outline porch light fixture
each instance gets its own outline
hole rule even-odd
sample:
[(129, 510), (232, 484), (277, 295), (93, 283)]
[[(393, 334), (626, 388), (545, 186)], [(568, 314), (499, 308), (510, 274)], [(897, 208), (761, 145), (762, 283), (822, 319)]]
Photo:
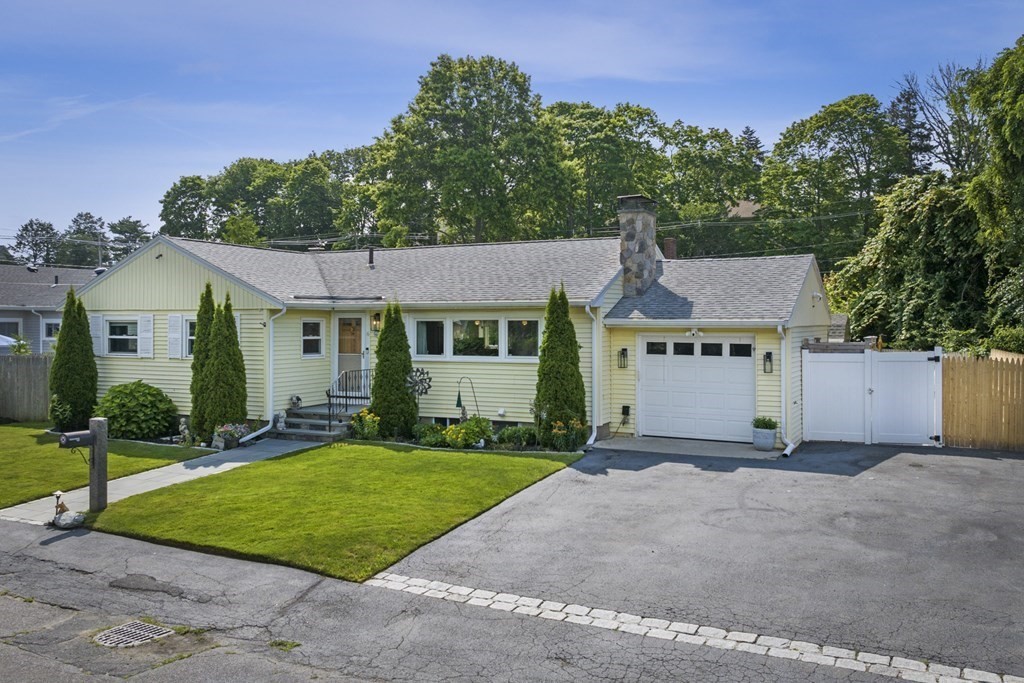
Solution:
[(773, 371), (773, 353), (770, 351), (764, 353), (763, 360), (763, 372), (766, 374), (771, 374)]
[(619, 351), (617, 355), (618, 364), (618, 368), (628, 368), (628, 348), (623, 347)]
[(379, 334), (381, 327), (381, 314), (377, 312), (373, 314), (370, 323), (371, 329), (374, 334)]

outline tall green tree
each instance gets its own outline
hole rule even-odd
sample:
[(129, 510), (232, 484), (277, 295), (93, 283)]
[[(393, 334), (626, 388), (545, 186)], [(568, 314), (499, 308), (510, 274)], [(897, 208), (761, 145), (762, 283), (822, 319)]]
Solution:
[(75, 215), (67, 229), (62, 234), (57, 253), (57, 261), (64, 265), (74, 265), (99, 267), (103, 264), (107, 255), (107, 242), (106, 225), (103, 219), (88, 212), (81, 212)]
[(416, 399), (408, 383), (412, 370), (410, 348), (399, 302), (387, 305), (376, 347), (377, 362), (372, 379), (370, 411), (380, 418), (380, 435), (386, 437), (409, 437), (417, 420), (418, 410)]
[(381, 230), (424, 233), (447, 242), (475, 242), (522, 239), (542, 234), (541, 229), (556, 225), (561, 194), (566, 185), (553, 128), (541, 118), (540, 98), (532, 92), (529, 78), (514, 64), (492, 57), (454, 59), (442, 54), (420, 80), (420, 89), (405, 113), (393, 119), (390, 127), (375, 143), (361, 175), (372, 188)]
[(251, 214), (247, 213), (241, 213), (227, 218), (220, 233), (220, 238), (223, 242), (242, 245), (257, 245), (262, 243), (259, 227)]
[(182, 176), (171, 187), (160, 201), (161, 205), (160, 218), (162, 222), (160, 233), (165, 235), (198, 239), (208, 239), (213, 233), (212, 203), (210, 199), (206, 181), (201, 175)]
[(215, 305), (211, 282), (207, 282), (200, 298), (196, 321), (195, 338), (193, 344), (193, 358), (191, 368), (192, 373), (190, 385), (191, 406), (190, 423), (192, 434), (201, 439), (208, 439), (214, 427), (207, 414), (206, 369), (209, 360), (213, 326), (215, 318)]
[(86, 429), (96, 403), (98, 386), (98, 375), (87, 312), (82, 302), (76, 295), (73, 288), (69, 288), (64, 304), (62, 323), (59, 331), (49, 380), (50, 402), (50, 417), (59, 431)]
[(1024, 324), (1024, 35), (1012, 47), (1000, 53), (988, 70), (979, 75), (972, 85), (972, 105), (983, 112), (988, 139), (989, 162), (985, 168), (971, 183), (968, 198), (978, 215), (982, 229), (981, 238), (987, 251), (993, 320), (998, 325), (1019, 326)]
[(197, 435), (205, 439), (212, 434), (220, 425), (242, 423), (247, 417), (246, 399), (247, 395), (245, 373), (229, 294), (223, 306), (216, 305), (213, 324), (210, 334), (208, 354), (203, 368), (202, 397), (202, 413), (206, 431)]
[(977, 241), (978, 223), (975, 213), (966, 203), (964, 187), (938, 172), (903, 179), (890, 193), (879, 199), (881, 226), (857, 255), (844, 262), (842, 268), (829, 281), (830, 301), (835, 309), (849, 311), (853, 335), (880, 334), (898, 347), (927, 349), (941, 343), (956, 330), (973, 330), (983, 333), (986, 327), (987, 303), (985, 297), (987, 278), (983, 246)]
[(52, 223), (36, 219), (31, 219), (20, 227), (16, 234), (15, 241), (12, 252), (15, 257), (22, 259), (31, 264), (53, 264), (56, 260), (60, 235)]
[(147, 230), (148, 226), (140, 220), (128, 216), (107, 225), (112, 237), (109, 244), (109, 250), (112, 260), (116, 262), (122, 260), (149, 241), (153, 237)]
[(904, 156), (899, 173), (904, 176), (926, 173), (931, 169), (931, 161), (935, 148), (929, 128), (922, 116), (920, 100), (920, 93), (908, 84), (904, 83), (896, 96), (889, 104), (885, 112), (887, 120), (903, 135), (905, 141)]
[(566, 424), (575, 419), (585, 426), (587, 422), (585, 388), (580, 368), (579, 346), (571, 319), (567, 296), (563, 287), (556, 291), (552, 288), (546, 310), (544, 335), (540, 349), (534, 405), (537, 421), (539, 438), (544, 445), (550, 446), (552, 442), (552, 423), (557, 421)]

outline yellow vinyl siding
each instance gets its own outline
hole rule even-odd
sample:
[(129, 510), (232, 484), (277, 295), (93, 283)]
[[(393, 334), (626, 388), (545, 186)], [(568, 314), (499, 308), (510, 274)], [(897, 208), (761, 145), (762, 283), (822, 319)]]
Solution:
[[(610, 398), (614, 374), (619, 371), (617, 367), (617, 353), (621, 346), (616, 346), (613, 340), (613, 330), (602, 325), (601, 330), (600, 389), (600, 425), (609, 425), (613, 430), (621, 419), (621, 404)], [(601, 309), (602, 320), (621, 298), (623, 293), (622, 280), (621, 276), (615, 279), (605, 294), (604, 303)]]
[[(147, 311), (100, 311), (89, 309), (91, 314), (100, 314), (109, 319), (120, 317), (130, 318), (140, 314), (153, 314), (153, 358), (142, 358), (127, 356), (101, 356), (96, 358), (99, 377), (99, 397), (103, 395), (111, 386), (141, 380), (163, 390), (173, 401), (179, 413), (188, 415), (191, 411), (190, 392), (192, 358), (168, 358), (168, 346), (167, 327), (169, 314), (194, 315), (192, 311), (167, 310)], [(238, 311), (240, 318), (240, 342), (246, 366), (248, 418), (253, 419), (265, 419), (264, 395), (265, 361), (264, 355), (265, 329), (261, 324), (264, 319), (264, 311), (246, 310)]]
[(270, 305), (267, 300), (240, 286), (168, 245), (157, 245), (139, 254), (97, 282), (82, 296), (87, 309), (91, 313), (102, 311), (168, 311), (193, 312), (197, 310), (199, 299), (207, 281), (211, 282), (215, 298), (219, 302), (223, 301), (226, 292), (230, 292), (234, 309), (263, 309)]
[[(332, 359), (335, 352), (334, 329), (331, 312), (325, 311), (290, 310), (275, 320), (275, 353), (274, 410), (279, 411), (288, 407), (290, 397), (296, 395), (301, 397), (304, 405), (316, 405), (326, 402), (326, 392), (332, 381)], [(323, 325), (322, 357), (302, 357), (302, 320), (319, 320)]]
[[(537, 360), (510, 360), (497, 358), (492, 360), (458, 360), (448, 359), (430, 360), (413, 357), (413, 366), (425, 368), (431, 375), (431, 388), (428, 394), (420, 399), (420, 415), (425, 418), (446, 417), (458, 417), (460, 411), (456, 406), (459, 378), (468, 377), (475, 388), (476, 398), (468, 381), (463, 381), (461, 389), (463, 403), (470, 415), (476, 412), (478, 400), (480, 414), (494, 421), (532, 423), (530, 404), (535, 395), (537, 376)], [(405, 310), (410, 345), (415, 345), (413, 320), (421, 319), (531, 319), (544, 320), (544, 309), (496, 309), (485, 310)], [(591, 401), (591, 344), (592, 321), (583, 308), (573, 307), (570, 311), (580, 349), (580, 367), (586, 392), (589, 424)], [(375, 339), (370, 337), (371, 367), (376, 365)], [(497, 414), (501, 408), (505, 411), (504, 417)]]

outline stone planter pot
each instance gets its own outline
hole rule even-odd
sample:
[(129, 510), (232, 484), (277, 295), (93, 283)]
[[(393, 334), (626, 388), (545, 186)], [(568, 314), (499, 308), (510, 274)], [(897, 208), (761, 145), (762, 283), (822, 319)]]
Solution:
[(763, 429), (753, 428), (753, 444), (756, 450), (761, 451), (771, 451), (775, 449), (776, 435), (776, 430), (772, 429)]
[(236, 448), (239, 446), (239, 437), (224, 437), (224, 450), (228, 450)]

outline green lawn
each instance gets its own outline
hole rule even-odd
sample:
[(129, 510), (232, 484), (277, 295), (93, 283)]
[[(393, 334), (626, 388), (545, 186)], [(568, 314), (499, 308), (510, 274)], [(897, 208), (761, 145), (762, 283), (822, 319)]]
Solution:
[[(0, 424), (0, 508), (48, 496), (55, 490), (70, 490), (88, 485), (88, 466), (78, 454), (57, 447), (57, 436), (45, 432), (49, 425), (38, 423)], [(185, 448), (111, 440), (108, 446), (108, 478), (113, 479), (189, 459), (211, 452), (207, 450)], [(88, 447), (82, 450), (88, 458)]]
[(221, 474), (134, 496), (117, 503), (88, 521), (94, 529), (187, 548), (288, 565), (347, 580), (362, 581), (425, 544), (575, 460), (578, 454), (534, 455), (422, 450), (412, 447), (340, 443), (252, 464)]

